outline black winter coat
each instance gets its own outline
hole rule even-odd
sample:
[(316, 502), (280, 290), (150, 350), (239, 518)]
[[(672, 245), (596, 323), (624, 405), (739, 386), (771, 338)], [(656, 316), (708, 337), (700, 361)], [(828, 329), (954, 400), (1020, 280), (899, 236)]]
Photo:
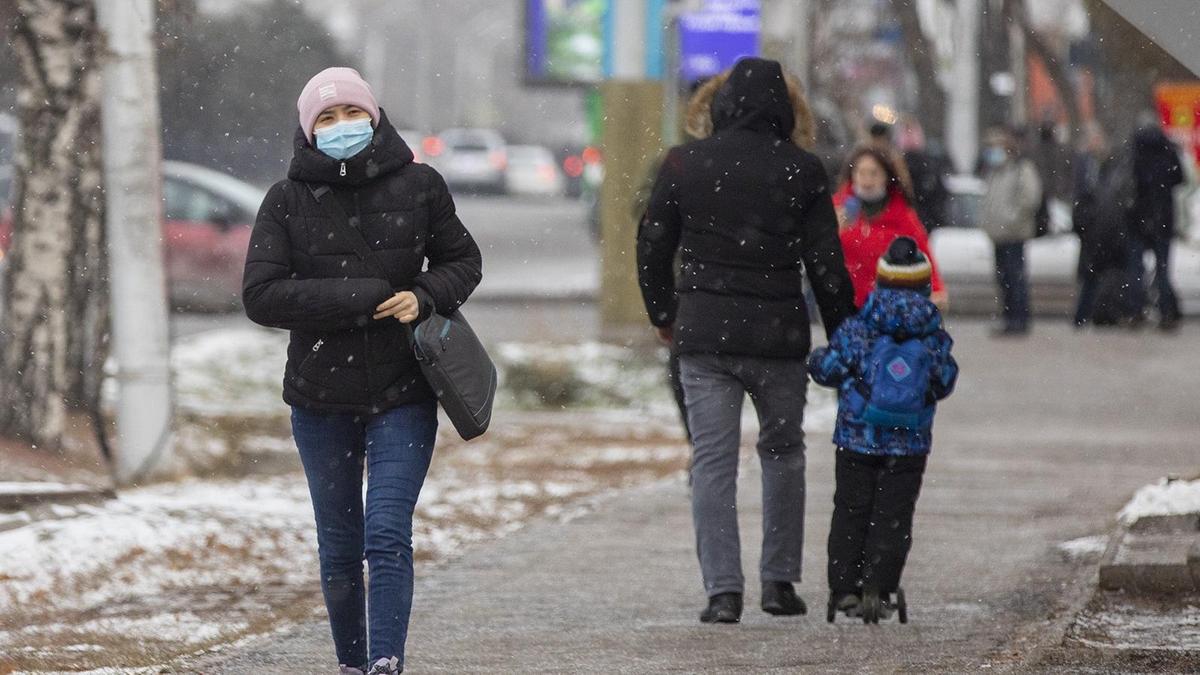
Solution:
[(1136, 189), (1136, 199), (1132, 215), (1135, 232), (1150, 242), (1163, 238), (1172, 238), (1175, 232), (1174, 188), (1185, 181), (1177, 147), (1160, 128), (1148, 127), (1136, 132), (1133, 137), (1133, 173)]
[[(422, 302), (422, 319), (433, 305), (439, 313), (451, 313), (465, 301), (481, 279), (481, 253), (455, 212), (455, 206), (441, 176), (429, 166), (413, 163), (413, 153), (382, 113), (370, 146), (346, 161), (336, 160), (315, 149), (298, 129), (295, 138), (295, 153), (286, 179), (275, 184), (267, 193), (253, 228), (244, 272), (243, 300), (247, 317), (259, 324), (291, 331), (284, 382), (284, 400), (291, 405), (326, 411), (368, 413), (435, 398), (411, 352), (403, 325), (395, 318), (373, 320), (374, 308), (398, 291), (412, 290)], [(334, 223), (310, 192), (308, 184), (327, 185), (387, 273), (384, 280), (353, 252), (352, 233)]]
[[(844, 263), (827, 175), (818, 158), (789, 141), (795, 120), (779, 64), (757, 59), (743, 59), (712, 103), (714, 136), (671, 149), (662, 165), (638, 235), (639, 282), (650, 320), (657, 327), (673, 326), (676, 349), (681, 353), (719, 353), (803, 360), (810, 349), (809, 317), (803, 291), (803, 274), (807, 272), (828, 335), (855, 312), (853, 287)], [(678, 250), (682, 262), (677, 285), (673, 261)]]
[(1078, 270), (1080, 278), (1111, 269), (1121, 269), (1127, 264), (1130, 245), (1130, 221), (1134, 198), (1131, 163), (1125, 153), (1107, 157), (1097, 157), (1082, 153), (1075, 161), (1073, 228), (1081, 242)]

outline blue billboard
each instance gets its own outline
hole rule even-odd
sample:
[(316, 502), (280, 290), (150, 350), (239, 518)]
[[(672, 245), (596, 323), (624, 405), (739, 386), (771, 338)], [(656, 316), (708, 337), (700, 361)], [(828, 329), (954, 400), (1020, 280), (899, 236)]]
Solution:
[(710, 77), (732, 66), (741, 57), (758, 55), (760, 47), (761, 19), (761, 0), (705, 0), (699, 10), (682, 13), (679, 20), (680, 60), (681, 77), (686, 83)]

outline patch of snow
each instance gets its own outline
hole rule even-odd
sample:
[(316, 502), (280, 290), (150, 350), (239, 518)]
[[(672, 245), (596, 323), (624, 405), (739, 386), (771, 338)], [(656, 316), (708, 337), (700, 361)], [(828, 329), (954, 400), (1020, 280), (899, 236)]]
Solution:
[(1108, 545), (1109, 537), (1105, 535), (1093, 535), (1079, 538), (1058, 544), (1057, 549), (1069, 560), (1079, 560), (1102, 554)]
[(1119, 602), (1098, 612), (1089, 612), (1081, 615), (1071, 629), (1071, 638), (1090, 647), (1117, 649), (1133, 649), (1170, 652), (1193, 651), (1200, 650), (1200, 607), (1192, 604), (1166, 612), (1159, 608), (1147, 608)]
[(78, 491), (89, 492), (94, 489), (86, 485), (51, 482), (44, 482), (0, 481), (0, 494), (39, 494), (63, 492), (73, 492)]
[(1119, 519), (1126, 523), (1132, 523), (1141, 518), (1149, 516), (1181, 515), (1200, 512), (1200, 480), (1190, 481), (1164, 479), (1141, 488), (1119, 513)]
[(288, 333), (260, 328), (231, 328), (207, 331), (181, 339), (172, 348), (171, 361), (178, 404), (183, 410), (212, 415), (286, 415), (287, 409), (281, 398), (283, 372), (287, 356)]

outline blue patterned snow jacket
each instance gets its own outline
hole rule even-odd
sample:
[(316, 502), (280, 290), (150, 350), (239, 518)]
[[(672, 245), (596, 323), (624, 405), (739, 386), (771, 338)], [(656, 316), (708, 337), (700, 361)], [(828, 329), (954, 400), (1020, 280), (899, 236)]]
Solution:
[(858, 453), (873, 455), (921, 455), (930, 452), (932, 439), (930, 424), (923, 429), (901, 429), (876, 426), (862, 420), (871, 386), (870, 358), (876, 339), (889, 334), (896, 343), (919, 337), (929, 350), (932, 362), (925, 414), (932, 420), (937, 401), (949, 396), (956, 382), (959, 367), (950, 353), (953, 341), (943, 328), (940, 312), (930, 300), (918, 291), (879, 289), (872, 293), (858, 315), (847, 320), (836, 330), (828, 346), (815, 349), (808, 359), (808, 369), (815, 383), (839, 389), (839, 405), (833, 441), (836, 445)]

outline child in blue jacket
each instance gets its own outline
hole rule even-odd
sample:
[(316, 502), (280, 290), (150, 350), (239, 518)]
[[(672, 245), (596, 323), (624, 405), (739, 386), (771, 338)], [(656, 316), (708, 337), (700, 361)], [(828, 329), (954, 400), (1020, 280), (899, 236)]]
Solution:
[(828, 542), (829, 619), (835, 610), (873, 622), (890, 615), (911, 541), (912, 519), (931, 443), (931, 431), (936, 402), (951, 394), (959, 369), (951, 354), (952, 340), (943, 328), (940, 312), (930, 300), (930, 263), (911, 238), (898, 237), (878, 263), (876, 287), (857, 316), (846, 320), (833, 335), (828, 346), (814, 350), (807, 365), (814, 382), (838, 389), (838, 411), (833, 440), (836, 446), (836, 487), (831, 530)]

